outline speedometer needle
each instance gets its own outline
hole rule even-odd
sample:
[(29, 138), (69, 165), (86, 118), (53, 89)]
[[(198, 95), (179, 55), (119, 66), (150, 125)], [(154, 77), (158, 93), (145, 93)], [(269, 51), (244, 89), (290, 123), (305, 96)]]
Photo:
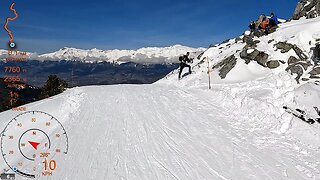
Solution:
[(33, 147), (36, 151), (37, 149), (37, 148), (40, 143), (31, 141), (28, 141)]

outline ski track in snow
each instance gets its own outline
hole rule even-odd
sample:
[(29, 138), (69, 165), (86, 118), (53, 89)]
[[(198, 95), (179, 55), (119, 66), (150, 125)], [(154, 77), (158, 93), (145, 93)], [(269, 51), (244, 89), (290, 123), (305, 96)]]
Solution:
[[(264, 117), (268, 112), (255, 115), (242, 113), (243, 109), (254, 106), (263, 101), (253, 99), (259, 96), (252, 94), (252, 99), (244, 101), (240, 94), (246, 94), (250, 90), (254, 91), (254, 86), (237, 87), (238, 92), (231, 93), (233, 89), (226, 90), (222, 87), (215, 86), (213, 91), (201, 89), (182, 89), (178, 87), (153, 84), (155, 85), (133, 86), (126, 85), (78, 88), (73, 89), (50, 100), (33, 104), (34, 108), (40, 103), (43, 110), (57, 116), (63, 123), (68, 133), (69, 139), (69, 153), (66, 157), (58, 159), (60, 167), (57, 171), (54, 179), (182, 179), (275, 179), (320, 179), (319, 147), (308, 147), (288, 135), (270, 131), (276, 129), (271, 121), (276, 119), (272, 117)], [(239, 98), (245, 103), (235, 104), (223, 94), (228, 94), (235, 97), (234, 102)], [(264, 93), (269, 95), (274, 94), (268, 87)], [(51, 104), (55, 104), (56, 108), (48, 109), (44, 107)], [(255, 112), (264, 109), (263, 104), (260, 108), (256, 107)], [(1, 118), (7, 113), (1, 113)]]

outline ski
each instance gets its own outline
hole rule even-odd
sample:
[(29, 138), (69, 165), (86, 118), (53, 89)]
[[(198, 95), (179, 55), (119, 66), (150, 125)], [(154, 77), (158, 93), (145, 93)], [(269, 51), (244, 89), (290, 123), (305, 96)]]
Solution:
[(305, 111), (302, 110), (297, 108), (298, 109), (293, 109), (287, 106), (283, 106), (283, 108), (287, 113), (291, 114), (296, 117), (305, 122), (309, 124), (314, 124), (316, 122), (320, 123), (320, 118), (313, 119), (313, 118), (308, 117), (308, 116)]

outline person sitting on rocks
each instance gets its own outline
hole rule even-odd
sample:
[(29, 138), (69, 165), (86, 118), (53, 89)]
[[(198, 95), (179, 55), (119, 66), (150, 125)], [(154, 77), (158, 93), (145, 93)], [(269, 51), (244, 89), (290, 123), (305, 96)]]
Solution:
[(266, 15), (263, 14), (261, 15), (260, 16), (256, 22), (256, 27), (260, 27), (259, 26), (264, 20), (265, 22), (267, 18)]
[(268, 20), (261, 22), (258, 28), (262, 33), (267, 34), (268, 34), (269, 22), (269, 20)]
[(270, 14), (269, 23), (270, 27), (273, 27), (278, 25), (279, 23), (278, 17), (273, 13)]

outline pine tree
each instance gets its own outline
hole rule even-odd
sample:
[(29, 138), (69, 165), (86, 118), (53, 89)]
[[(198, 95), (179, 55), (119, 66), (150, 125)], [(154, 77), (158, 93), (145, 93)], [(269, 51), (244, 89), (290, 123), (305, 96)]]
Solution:
[(41, 94), (43, 95), (41, 96), (45, 98), (49, 97), (62, 93), (68, 86), (67, 82), (61, 79), (55, 75), (49, 75), (45, 85), (43, 86)]

